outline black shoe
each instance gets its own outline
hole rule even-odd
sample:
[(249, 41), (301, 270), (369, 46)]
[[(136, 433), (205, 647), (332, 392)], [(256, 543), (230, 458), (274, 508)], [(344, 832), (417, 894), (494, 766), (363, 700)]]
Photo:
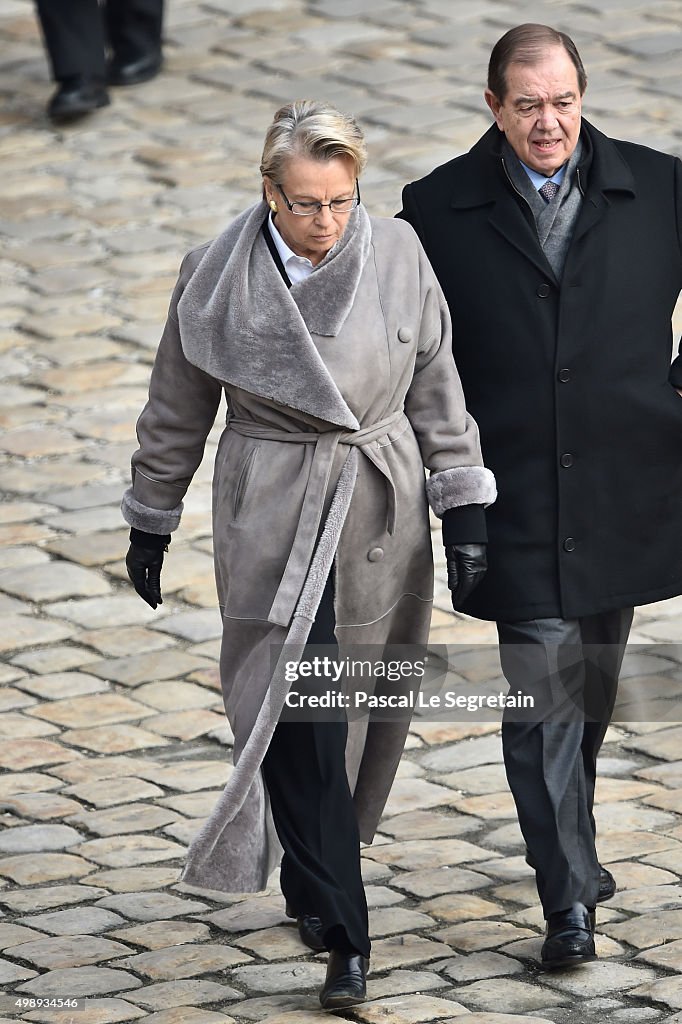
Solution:
[(615, 895), (617, 886), (615, 879), (611, 872), (600, 864), (599, 886), (597, 902), (604, 902), (610, 899)]
[(323, 940), (323, 928), (321, 919), (315, 915), (305, 914), (299, 915), (294, 912), (287, 902), (285, 909), (286, 915), (290, 918), (296, 920), (299, 935), (303, 943), (314, 952), (321, 952), (327, 950)]
[(161, 69), (163, 61), (161, 49), (155, 49), (131, 61), (123, 61), (115, 56), (108, 67), (108, 84), (115, 86), (130, 86), (142, 83), (152, 79), (158, 74)]
[(72, 76), (61, 81), (58, 86), (47, 107), (48, 116), (54, 121), (67, 121), (76, 119), (110, 103), (109, 97), (103, 83), (85, 76)]
[[(600, 864), (599, 866), (600, 870), (599, 877), (599, 887), (597, 899), (599, 903), (606, 902), (614, 896), (617, 888), (615, 879), (611, 872)], [(528, 865), (535, 870), (535, 865), (531, 857), (530, 851), (526, 848), (525, 860)]]
[(542, 947), (541, 956), (542, 966), (547, 970), (576, 966), (596, 960), (593, 929), (593, 916), (585, 905), (575, 902), (571, 908), (551, 914), (547, 922), (545, 940)]
[(325, 982), (319, 994), (320, 1003), (324, 1009), (336, 1009), (350, 1006), (366, 1001), (366, 975), (369, 965), (368, 959), (357, 953), (350, 954), (332, 950), (329, 955), (326, 978)]
[(323, 940), (322, 922), (320, 918), (314, 915), (303, 915), (296, 918), (298, 931), (301, 941), (310, 949), (314, 952), (321, 952), (327, 949)]

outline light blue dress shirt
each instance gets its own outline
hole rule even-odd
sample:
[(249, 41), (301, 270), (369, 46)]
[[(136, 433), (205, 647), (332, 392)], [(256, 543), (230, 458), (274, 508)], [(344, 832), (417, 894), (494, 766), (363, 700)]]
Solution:
[(521, 161), (520, 162), (537, 191), (548, 181), (554, 182), (558, 185), (562, 183), (566, 168), (566, 163), (559, 168), (555, 174), (548, 178), (534, 170)]

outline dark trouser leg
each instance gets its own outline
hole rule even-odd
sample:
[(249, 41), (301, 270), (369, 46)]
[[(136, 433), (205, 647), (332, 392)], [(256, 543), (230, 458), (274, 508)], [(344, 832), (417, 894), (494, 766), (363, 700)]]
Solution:
[(346, 724), (341, 722), (282, 722), (277, 727), (263, 765), (275, 826), (285, 852), (281, 870), (281, 890), (296, 913), (317, 915), (322, 919), (324, 937), (328, 947), (357, 951), (369, 957), (367, 908), (360, 870), (360, 854), (357, 822), (345, 770)]
[(594, 836), (596, 831), (593, 812), (597, 757), (611, 718), (617, 694), (618, 681), (626, 645), (633, 619), (634, 609), (626, 608), (581, 619), (581, 634), (586, 661), (587, 710), (589, 718), (599, 720), (586, 722), (582, 746), (582, 753), (587, 789), (591, 825)]
[(61, 81), (74, 76), (80, 75), (104, 81), (106, 77), (105, 62), (105, 40), (102, 19), (97, 0), (37, 0), (36, 5), (55, 80)]
[[(536, 867), (538, 889), (546, 916), (569, 907), (575, 901), (594, 907), (598, 891), (599, 867), (595, 848), (592, 810), (597, 756), (615, 700), (618, 675), (632, 611), (619, 611), (579, 620), (544, 619), (498, 624), (502, 667), (512, 691), (520, 690), (533, 696), (538, 714), (536, 720), (513, 721), (513, 712), (505, 715), (503, 726), (503, 748), (508, 780), (516, 803), (521, 829)], [(597, 722), (585, 722), (582, 707), (584, 702), (589, 716), (596, 709), (601, 716)]]
[[(327, 946), (346, 952), (355, 951), (369, 957), (368, 914), (360, 867), (360, 849), (357, 819), (345, 767), (347, 722), (340, 717), (337, 721), (281, 721), (276, 728), (262, 767), (276, 829), (284, 850), (281, 871), (281, 887), (286, 899), (297, 914), (313, 914), (321, 918)], [(334, 629), (333, 591), (329, 581), (309, 639), (310, 644), (335, 644)]]
[(161, 47), (163, 9), (163, 0), (107, 0), (105, 8), (107, 29), (110, 44), (119, 62), (129, 62), (134, 61), (147, 54), (159, 51)]

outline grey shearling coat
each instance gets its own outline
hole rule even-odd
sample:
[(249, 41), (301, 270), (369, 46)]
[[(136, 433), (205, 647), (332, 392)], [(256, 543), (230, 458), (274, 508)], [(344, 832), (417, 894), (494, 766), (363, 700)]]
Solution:
[[(477, 426), (468, 414), (452, 356), (449, 319), (441, 291), (412, 228), (398, 221), (369, 218), (362, 206), (353, 213), (342, 238), (309, 278), (287, 290), (261, 234), (268, 207), (262, 201), (241, 214), (215, 242), (190, 252), (183, 263), (153, 369), (148, 402), (138, 421), (139, 449), (133, 457), (133, 485), (122, 503), (126, 521), (142, 530), (163, 534), (179, 524), (183, 496), (199, 463), (224, 390), (228, 417), (216, 457), (213, 491), (213, 530), (217, 586), (223, 622), (221, 677), (226, 711), (235, 736), (234, 769), (214, 810), (190, 847), (183, 879), (194, 886), (229, 891), (262, 890), (279, 853), (259, 768), (287, 695), (282, 658), (272, 669), (272, 647), (287, 642), (286, 658), (303, 649), (328, 573), (334, 570), (336, 630), (340, 644), (426, 643), (430, 621), (433, 577), (427, 498), (438, 515), (449, 507), (495, 500), (494, 478), (482, 465)], [(347, 763), (363, 841), (371, 842), (404, 746), (407, 722), (375, 722), (351, 723)], [(432, 472), (425, 487), (424, 465)]]

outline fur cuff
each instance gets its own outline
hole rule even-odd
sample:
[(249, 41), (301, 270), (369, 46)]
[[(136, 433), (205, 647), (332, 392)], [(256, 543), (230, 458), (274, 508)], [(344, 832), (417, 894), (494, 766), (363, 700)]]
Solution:
[(473, 504), (482, 504), (485, 508), (495, 501), (497, 494), (494, 475), (488, 468), (476, 466), (462, 466), (434, 473), (426, 480), (426, 487), (428, 502), (436, 516), (441, 517), (447, 509)]
[(124, 494), (121, 504), (121, 509), (124, 519), (131, 527), (148, 533), (164, 535), (172, 532), (178, 528), (183, 510), (183, 501), (174, 508), (169, 510), (154, 509), (141, 503), (134, 498), (132, 486)]

